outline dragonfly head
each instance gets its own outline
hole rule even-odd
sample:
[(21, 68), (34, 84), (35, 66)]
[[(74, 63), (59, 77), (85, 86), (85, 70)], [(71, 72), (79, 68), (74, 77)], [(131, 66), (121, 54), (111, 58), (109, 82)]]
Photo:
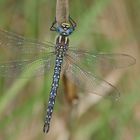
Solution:
[(58, 32), (59, 33), (63, 36), (69, 36), (73, 31), (73, 27), (70, 27), (72, 26), (68, 23), (62, 22), (64, 23), (61, 23), (57, 30)]
[(70, 24), (68, 23), (62, 23), (61, 26), (65, 31), (69, 29), (70, 28)]

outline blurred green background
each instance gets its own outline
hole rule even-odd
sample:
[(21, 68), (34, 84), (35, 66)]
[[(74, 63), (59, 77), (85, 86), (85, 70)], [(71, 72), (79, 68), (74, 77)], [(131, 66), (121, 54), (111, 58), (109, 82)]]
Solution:
[[(51, 126), (49, 134), (47, 135), (42, 132), (43, 122), (52, 79), (52, 72), (48, 75), (35, 78), (22, 79), (18, 78), (13, 80), (8, 78), (0, 77), (0, 140), (42, 140), (48, 139), (55, 140), (94, 140), (140, 140), (140, 115), (139, 111), (140, 107), (140, 82), (139, 71), (140, 69), (139, 64), (140, 50), (139, 46), (140, 40), (140, 20), (139, 16), (140, 12), (139, 8), (140, 4), (139, 0), (131, 1), (133, 0), (70, 0), (70, 14), (77, 23), (77, 28), (73, 35), (70, 37), (71, 44), (76, 46), (79, 48), (90, 50), (96, 52), (116, 52), (127, 53), (135, 57), (138, 62), (133, 66), (123, 70), (106, 71), (102, 70), (102, 75), (106, 77), (112, 77), (108, 80), (113, 84), (121, 91), (121, 99), (117, 102), (102, 99), (93, 101), (92, 105), (81, 114), (83, 115), (77, 115), (77, 110), (70, 106), (65, 99), (63, 100), (64, 96), (63, 93), (61, 86), (59, 92), (60, 93), (56, 103)], [(33, 38), (42, 41), (48, 40), (49, 41), (54, 42), (56, 34), (50, 31), (49, 29), (55, 17), (55, 13), (56, 1), (42, 0), (0, 0), (0, 28), (15, 32), (28, 38)], [(31, 74), (26, 72), (23, 74)]]

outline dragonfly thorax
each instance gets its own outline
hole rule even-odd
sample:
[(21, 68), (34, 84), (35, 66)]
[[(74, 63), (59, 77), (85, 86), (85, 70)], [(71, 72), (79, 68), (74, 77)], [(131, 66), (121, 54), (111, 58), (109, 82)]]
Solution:
[(56, 40), (56, 44), (57, 46), (61, 46), (68, 47), (69, 45), (69, 38), (66, 36), (59, 35)]
[(68, 37), (59, 35), (56, 40), (56, 45), (55, 49), (56, 53), (58, 53), (62, 52), (64, 55), (65, 53), (68, 49), (69, 42), (69, 38)]

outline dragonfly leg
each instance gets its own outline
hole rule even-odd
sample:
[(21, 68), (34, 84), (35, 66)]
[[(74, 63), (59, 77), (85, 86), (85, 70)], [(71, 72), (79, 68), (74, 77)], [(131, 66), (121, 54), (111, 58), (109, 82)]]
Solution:
[(56, 31), (56, 26), (55, 26), (57, 22), (56, 20), (56, 16), (55, 18), (55, 21), (53, 22), (51, 27), (50, 28), (51, 31)]
[(70, 17), (72, 16), (69, 16), (69, 21), (72, 27), (73, 27), (73, 31), (75, 29), (77, 25), (75, 21)]

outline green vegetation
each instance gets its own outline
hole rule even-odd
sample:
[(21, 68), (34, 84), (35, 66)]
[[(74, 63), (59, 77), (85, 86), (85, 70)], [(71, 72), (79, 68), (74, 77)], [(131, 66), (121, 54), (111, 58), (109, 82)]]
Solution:
[[(65, 126), (70, 135), (70, 140), (123, 140), (127, 139), (138, 140), (140, 139), (140, 116), (139, 112), (140, 106), (140, 82), (138, 61), (140, 56), (138, 45), (140, 40), (139, 37), (140, 32), (139, 27), (139, 1), (132, 2), (131, 0), (126, 1), (124, 0), (119, 1), (115, 0), (114, 1), (108, 0), (70, 0), (70, 10), (71, 16), (77, 23), (77, 28), (73, 35), (70, 38), (70, 44), (75, 47), (96, 52), (117, 52), (128, 53), (137, 58), (137, 64), (124, 72), (119, 80), (118, 84), (114, 85), (121, 91), (121, 99), (117, 102), (102, 99), (90, 108), (81, 116), (79, 118), (74, 115), (71, 119), (67, 117), (66, 121), (64, 116), (73, 115), (67, 101), (64, 97), (62, 82), (60, 85), (59, 94), (56, 102), (55, 109), (52, 121), (52, 126), (48, 135), (43, 134), (42, 130), (44, 117), (52, 79), (53, 70), (46, 75), (40, 76), (36, 78), (32, 77), (37, 64), (33, 64), (30, 70), (26, 70), (21, 73), (20, 77), (29, 77), (26, 79), (18, 77), (13, 79), (6, 77), (0, 77), (0, 140), (20, 140), (24, 139), (28, 140), (45, 139), (57, 140), (52, 136), (56, 133), (62, 136), (65, 135), (65, 131), (59, 129), (60, 133), (54, 130), (56, 122), (60, 120), (59, 124), (64, 123)], [(48, 30), (55, 17), (55, 11), (56, 1), (42, 0), (22, 0), (18, 1), (4, 0), (0, 0), (0, 29), (4, 29), (18, 33), (26, 37), (36, 39), (45, 42), (44, 40), (54, 42), (56, 34)], [(102, 69), (100, 74), (105, 76), (111, 75), (111, 71)], [(116, 75), (112, 76), (115, 80)]]

